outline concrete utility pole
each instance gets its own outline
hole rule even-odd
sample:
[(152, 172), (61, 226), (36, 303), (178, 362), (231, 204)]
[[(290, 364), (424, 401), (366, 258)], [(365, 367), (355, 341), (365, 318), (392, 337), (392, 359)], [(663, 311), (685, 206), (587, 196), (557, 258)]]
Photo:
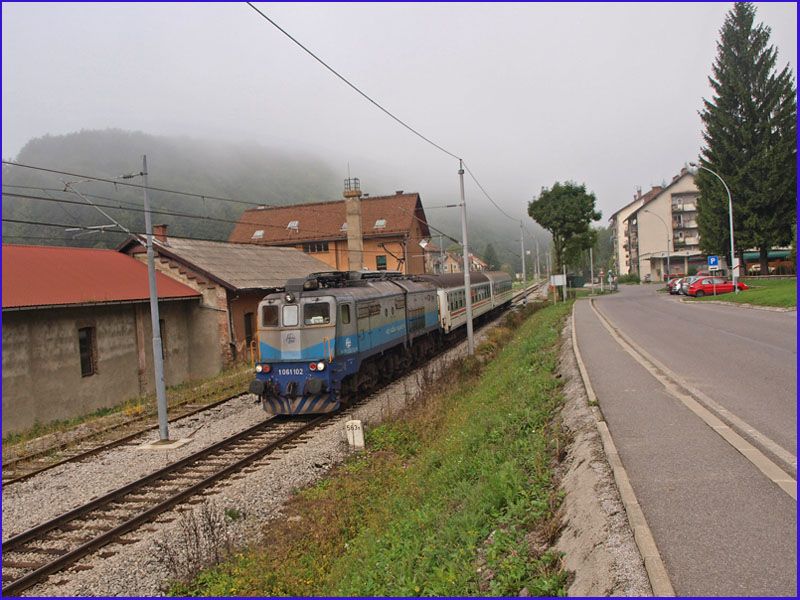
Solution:
[(163, 367), (162, 344), (159, 319), (159, 312), (154, 259), (152, 224), (148, 195), (148, 175), (146, 157), (144, 154), (142, 168), (147, 255), (152, 333), (153, 356), (155, 372), (155, 383), (157, 400), (159, 427), (159, 435), (160, 441), (165, 442), (169, 441), (167, 412), (167, 405)]
[(594, 281), (593, 272), (593, 248), (589, 247), (590, 269), (590, 278), (591, 294), (594, 294), (594, 286), (593, 279)]
[(539, 249), (538, 238), (534, 237), (535, 244), (536, 248), (536, 272), (537, 282), (541, 277), (540, 266)]
[(525, 288), (526, 280), (526, 264), (525, 257), (524, 238), (524, 234), (523, 223), (524, 222), (520, 221), (520, 226), (521, 236), (520, 240), (521, 244), (522, 270), (523, 289)]
[(472, 310), (471, 287), (469, 264), (469, 258), (465, 199), (464, 186), (464, 174), (463, 161), (459, 159), (459, 169), (458, 171), (460, 184), (462, 233), (463, 251), (464, 282), (465, 292), (466, 318), (468, 345), (468, 354), (473, 356), (474, 352), (473, 320)]

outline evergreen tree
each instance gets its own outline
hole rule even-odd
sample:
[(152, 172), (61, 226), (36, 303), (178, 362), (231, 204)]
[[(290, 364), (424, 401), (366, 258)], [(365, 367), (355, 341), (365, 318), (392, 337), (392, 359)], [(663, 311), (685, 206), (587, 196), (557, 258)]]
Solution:
[(490, 270), (496, 270), (499, 268), (500, 264), (497, 254), (492, 244), (488, 243), (483, 254), (483, 260), (487, 263)]
[[(761, 273), (767, 273), (767, 255), (771, 246), (788, 244), (792, 237), (792, 225), (796, 219), (796, 91), (793, 76), (788, 65), (776, 73), (777, 50), (769, 44), (770, 28), (762, 24), (754, 25), (756, 9), (751, 3), (737, 3), (726, 17), (717, 46), (718, 52), (709, 81), (714, 93), (712, 100), (703, 99), (705, 109), (700, 112), (705, 128), (703, 135), (705, 144), (701, 151), (700, 164), (717, 172), (729, 186), (733, 200), (735, 242), (740, 257), (744, 249), (754, 247), (760, 251)], [(702, 250), (712, 254), (729, 254), (730, 242), (727, 193), (714, 175), (701, 169), (696, 180), (700, 193), (698, 216)]]

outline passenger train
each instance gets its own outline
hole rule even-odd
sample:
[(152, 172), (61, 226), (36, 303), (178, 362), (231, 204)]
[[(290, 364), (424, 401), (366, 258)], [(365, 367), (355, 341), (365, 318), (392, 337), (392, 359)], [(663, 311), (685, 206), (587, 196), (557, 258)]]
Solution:
[[(466, 298), (462, 274), (404, 276), (398, 272), (331, 272), (310, 274), (306, 279), (289, 279), (283, 291), (266, 296), (258, 307), (258, 339), (259, 359), (255, 367), (256, 374), (249, 391), (258, 396), (264, 409), (271, 414), (327, 413), (338, 409), (342, 401), (361, 391), (367, 391), (380, 381), (391, 380), (416, 362), (432, 354), (447, 340), (455, 336), (466, 323)], [(508, 306), (512, 297), (512, 278), (504, 272), (473, 272), (471, 276), (471, 293), (474, 319)]]

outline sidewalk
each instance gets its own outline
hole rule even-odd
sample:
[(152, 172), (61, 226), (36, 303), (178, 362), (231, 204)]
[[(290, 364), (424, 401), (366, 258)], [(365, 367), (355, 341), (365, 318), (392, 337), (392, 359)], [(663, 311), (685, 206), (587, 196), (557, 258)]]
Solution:
[(601, 409), (665, 564), (677, 595), (794, 595), (796, 588), (796, 503), (666, 390), (660, 382), (623, 350), (598, 320), (587, 300), (575, 304), (575, 320), (578, 345)]

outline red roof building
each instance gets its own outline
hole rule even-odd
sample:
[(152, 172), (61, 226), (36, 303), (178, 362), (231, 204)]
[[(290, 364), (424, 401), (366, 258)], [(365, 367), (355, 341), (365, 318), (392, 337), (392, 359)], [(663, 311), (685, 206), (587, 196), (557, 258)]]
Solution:
[[(292, 247), (315, 256), (336, 270), (350, 270), (347, 241), (348, 233), (345, 200), (284, 206), (262, 207), (245, 210), (229, 237), (230, 242)], [(390, 196), (360, 197), (363, 249), (362, 263), (364, 268), (375, 270), (397, 270), (407, 273), (425, 273), (424, 252), (419, 242), (431, 236), (419, 193), (398, 192)]]
[[(113, 250), (48, 246), (2, 245), (2, 311), (16, 309), (76, 305), (140, 302), (149, 300), (148, 274), (146, 265), (126, 255)], [(159, 300), (167, 300), (200, 298), (201, 294), (187, 286), (160, 273), (156, 273), (156, 284)]]

